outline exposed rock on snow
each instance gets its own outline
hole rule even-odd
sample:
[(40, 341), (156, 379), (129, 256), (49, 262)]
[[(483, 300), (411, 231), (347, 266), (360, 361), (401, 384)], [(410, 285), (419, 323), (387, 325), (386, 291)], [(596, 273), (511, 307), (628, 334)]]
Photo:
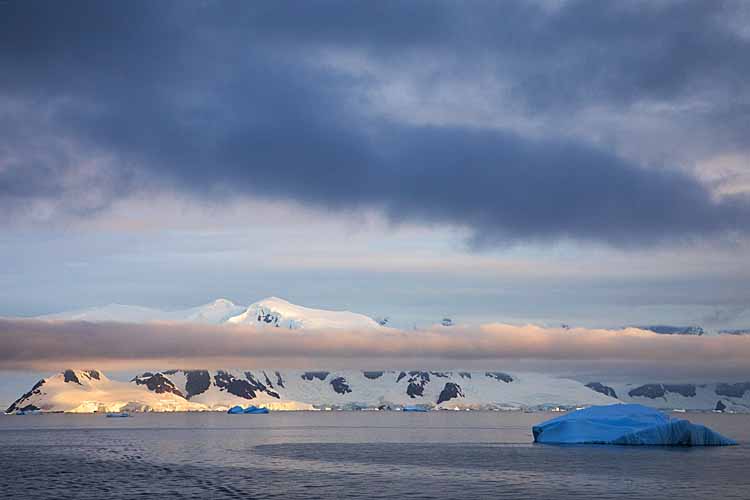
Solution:
[(511, 375), (501, 372), (485, 372), (485, 376), (507, 383), (513, 382), (513, 378)]
[(725, 396), (736, 398), (743, 398), (746, 392), (750, 392), (750, 382), (743, 383), (732, 383), (734, 384), (723, 383), (717, 384), (715, 391), (716, 395)]
[(637, 326), (636, 328), (660, 334), (675, 335), (692, 335), (701, 336), (706, 333), (703, 327), (697, 326), (683, 326), (661, 325), (652, 325), (648, 326)]
[(693, 384), (647, 384), (636, 388), (628, 392), (629, 396), (634, 397), (641, 396), (653, 399), (658, 398), (663, 398), (668, 393), (674, 393), (679, 394), (685, 397), (694, 397), (696, 394), (696, 386)]
[(677, 409), (710, 411), (715, 408), (717, 399), (721, 400), (726, 406), (726, 411), (741, 412), (750, 412), (750, 383), (746, 382), (732, 383), (711, 383), (697, 384), (693, 383), (671, 384), (654, 383), (646, 384), (635, 384), (609, 383), (605, 385), (597, 382), (586, 385), (595, 390), (593, 384), (598, 384), (613, 391), (612, 396), (616, 395), (621, 402), (632, 403), (638, 403), (661, 409)]
[(598, 382), (591, 382), (585, 385), (591, 389), (602, 394), (615, 398), (617, 398), (617, 395), (614, 389), (608, 386), (602, 384)]
[(449, 400), (460, 397), (463, 398), (464, 396), (460, 386), (455, 383), (449, 382), (445, 384), (445, 385), (438, 398), (437, 403), (438, 405)]
[(347, 383), (345, 377), (337, 377), (329, 381), (334, 391), (339, 394), (345, 394), (351, 392), (351, 388)]
[(9, 411), (26, 408), (47, 411), (153, 411), (225, 410), (236, 405), (246, 406), (250, 403), (271, 409), (358, 408), (400, 407), (417, 404), (428, 408), (446, 405), (463, 408), (530, 409), (553, 406), (570, 407), (607, 402), (613, 399), (592, 391), (579, 382), (536, 374), (513, 374), (513, 383), (500, 383), (493, 377), (485, 377), (483, 372), (434, 372), (416, 370), (408, 372), (383, 371), (376, 379), (362, 371), (312, 372), (253, 370), (173, 370), (161, 372), (147, 372), (137, 376), (130, 383), (111, 381), (97, 371), (99, 379), (89, 376), (87, 371), (73, 370), (74, 376), (81, 382), (66, 381), (63, 373), (40, 382), (11, 406)]

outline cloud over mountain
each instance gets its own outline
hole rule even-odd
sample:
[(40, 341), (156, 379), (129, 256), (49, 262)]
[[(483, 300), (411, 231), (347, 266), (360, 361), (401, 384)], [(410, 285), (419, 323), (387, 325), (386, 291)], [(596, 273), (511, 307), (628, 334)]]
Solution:
[(750, 336), (683, 336), (661, 335), (636, 329), (616, 330), (566, 329), (490, 324), (473, 327), (436, 327), (415, 331), (388, 329), (354, 329), (300, 330), (249, 325), (216, 325), (182, 322), (127, 323), (16, 319), (1, 319), (0, 324), (0, 369), (59, 369), (65, 366), (96, 366), (108, 369), (157, 366), (179, 368), (204, 368), (233, 366), (328, 367), (344, 368), (393, 367), (411, 363), (433, 366), (503, 365), (521, 360), (559, 366), (571, 361), (581, 370), (603, 368), (616, 371), (624, 366), (631, 373), (660, 373), (673, 367), (688, 368), (692, 376), (721, 377), (746, 372), (750, 351)]

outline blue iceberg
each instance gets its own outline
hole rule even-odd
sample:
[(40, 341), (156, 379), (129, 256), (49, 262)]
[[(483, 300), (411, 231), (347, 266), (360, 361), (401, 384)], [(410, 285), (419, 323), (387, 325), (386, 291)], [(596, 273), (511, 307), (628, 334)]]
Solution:
[(606, 406), (594, 406), (567, 414), (547, 421), (533, 427), (534, 441), (539, 443), (558, 444), (600, 444), (633, 445), (706, 446), (736, 445), (736, 442), (702, 425), (694, 424), (684, 419), (671, 419), (660, 411), (637, 404), (614, 404)]
[(270, 411), (266, 408), (258, 407), (251, 405), (246, 408), (243, 413), (246, 414), (266, 414)]
[(244, 411), (242, 407), (238, 405), (230, 408), (227, 412), (229, 414), (240, 414), (244, 413)]
[(121, 418), (130, 417), (130, 414), (126, 412), (109, 412), (111, 413), (106, 413), (106, 417), (109, 418)]

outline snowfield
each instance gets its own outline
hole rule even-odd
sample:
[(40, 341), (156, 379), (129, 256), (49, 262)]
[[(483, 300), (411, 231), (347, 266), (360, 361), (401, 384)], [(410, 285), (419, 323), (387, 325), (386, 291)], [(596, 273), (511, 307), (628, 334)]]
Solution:
[(9, 413), (21, 410), (64, 412), (171, 411), (224, 411), (233, 406), (255, 405), (273, 410), (356, 409), (400, 409), (407, 406), (418, 406), (429, 409), (464, 410), (539, 410), (564, 409), (621, 402), (634, 402), (660, 409), (714, 410), (750, 412), (750, 384), (719, 384), (691, 385), (648, 384), (607, 387), (615, 392), (618, 398), (602, 393), (601, 383), (595, 390), (578, 381), (541, 374), (489, 371), (419, 371), (313, 371), (245, 370), (174, 370), (144, 373), (127, 382), (111, 380), (98, 370), (69, 370), (41, 381), (8, 408)]
[(129, 383), (110, 380), (97, 370), (67, 370), (62, 373), (41, 381), (9, 407), (7, 411), (31, 410), (72, 412), (133, 411), (224, 411), (233, 406), (251, 404), (275, 410), (349, 409), (384, 408), (394, 409), (416, 405), (432, 409), (503, 409), (510, 410), (537, 409), (611, 403), (615, 400), (587, 388), (579, 382), (537, 374), (465, 371), (354, 371), (202, 370), (147, 372), (136, 377)]

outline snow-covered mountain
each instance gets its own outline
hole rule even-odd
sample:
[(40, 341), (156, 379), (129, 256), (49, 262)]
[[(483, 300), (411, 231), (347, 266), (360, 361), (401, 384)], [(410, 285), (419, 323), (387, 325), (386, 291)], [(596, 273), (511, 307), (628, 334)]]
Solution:
[(430, 408), (466, 408), (531, 409), (612, 403), (614, 399), (587, 388), (580, 382), (538, 374), (464, 371), (334, 371), (222, 370), (213, 371), (201, 370), (146, 372), (132, 379), (130, 383), (111, 381), (97, 370), (67, 370), (62, 373), (41, 381), (11, 405), (7, 411), (28, 410), (82, 412), (105, 411), (180, 411), (225, 410), (231, 406), (252, 404), (278, 410), (295, 410), (333, 408), (349, 409), (368, 408), (397, 408), (409, 405), (419, 405)]
[(87, 413), (99, 411), (193, 411), (202, 409), (202, 406), (191, 402), (177, 394), (168, 392), (149, 391), (130, 383), (111, 380), (98, 370), (69, 370), (39, 381), (26, 393), (21, 396), (7, 411), (11, 412), (26, 409), (39, 409), (43, 411), (62, 411), (78, 413)]
[(79, 320), (97, 322), (106, 321), (139, 323), (153, 321), (171, 321), (194, 322), (212, 324), (251, 324), (267, 327), (275, 327), (287, 329), (379, 329), (386, 328), (366, 315), (345, 311), (334, 311), (310, 308), (296, 305), (278, 297), (270, 297), (254, 303), (246, 307), (238, 305), (226, 299), (218, 299), (210, 303), (188, 309), (173, 311), (165, 311), (146, 307), (115, 304), (100, 307), (41, 316), (38, 319)]
[(435, 409), (547, 409), (557, 407), (565, 408), (617, 402), (634, 402), (662, 409), (710, 410), (750, 412), (750, 383), (681, 384), (607, 384), (596, 382), (585, 384), (574, 380), (530, 373), (509, 373), (493, 371), (298, 371), (258, 370), (175, 370), (143, 373), (127, 383), (111, 380), (98, 370), (68, 370), (58, 375), (42, 380), (10, 406), (6, 411), (29, 410), (80, 412), (109, 411), (222, 411), (232, 406), (253, 404), (279, 410), (398, 408), (412, 404)]
[(245, 311), (240, 314), (226, 319), (227, 324), (258, 324), (291, 329), (374, 329), (381, 328), (380, 324), (370, 317), (360, 314), (347, 311), (332, 311), (309, 308), (293, 304), (285, 300), (275, 297), (271, 297), (250, 305)]

